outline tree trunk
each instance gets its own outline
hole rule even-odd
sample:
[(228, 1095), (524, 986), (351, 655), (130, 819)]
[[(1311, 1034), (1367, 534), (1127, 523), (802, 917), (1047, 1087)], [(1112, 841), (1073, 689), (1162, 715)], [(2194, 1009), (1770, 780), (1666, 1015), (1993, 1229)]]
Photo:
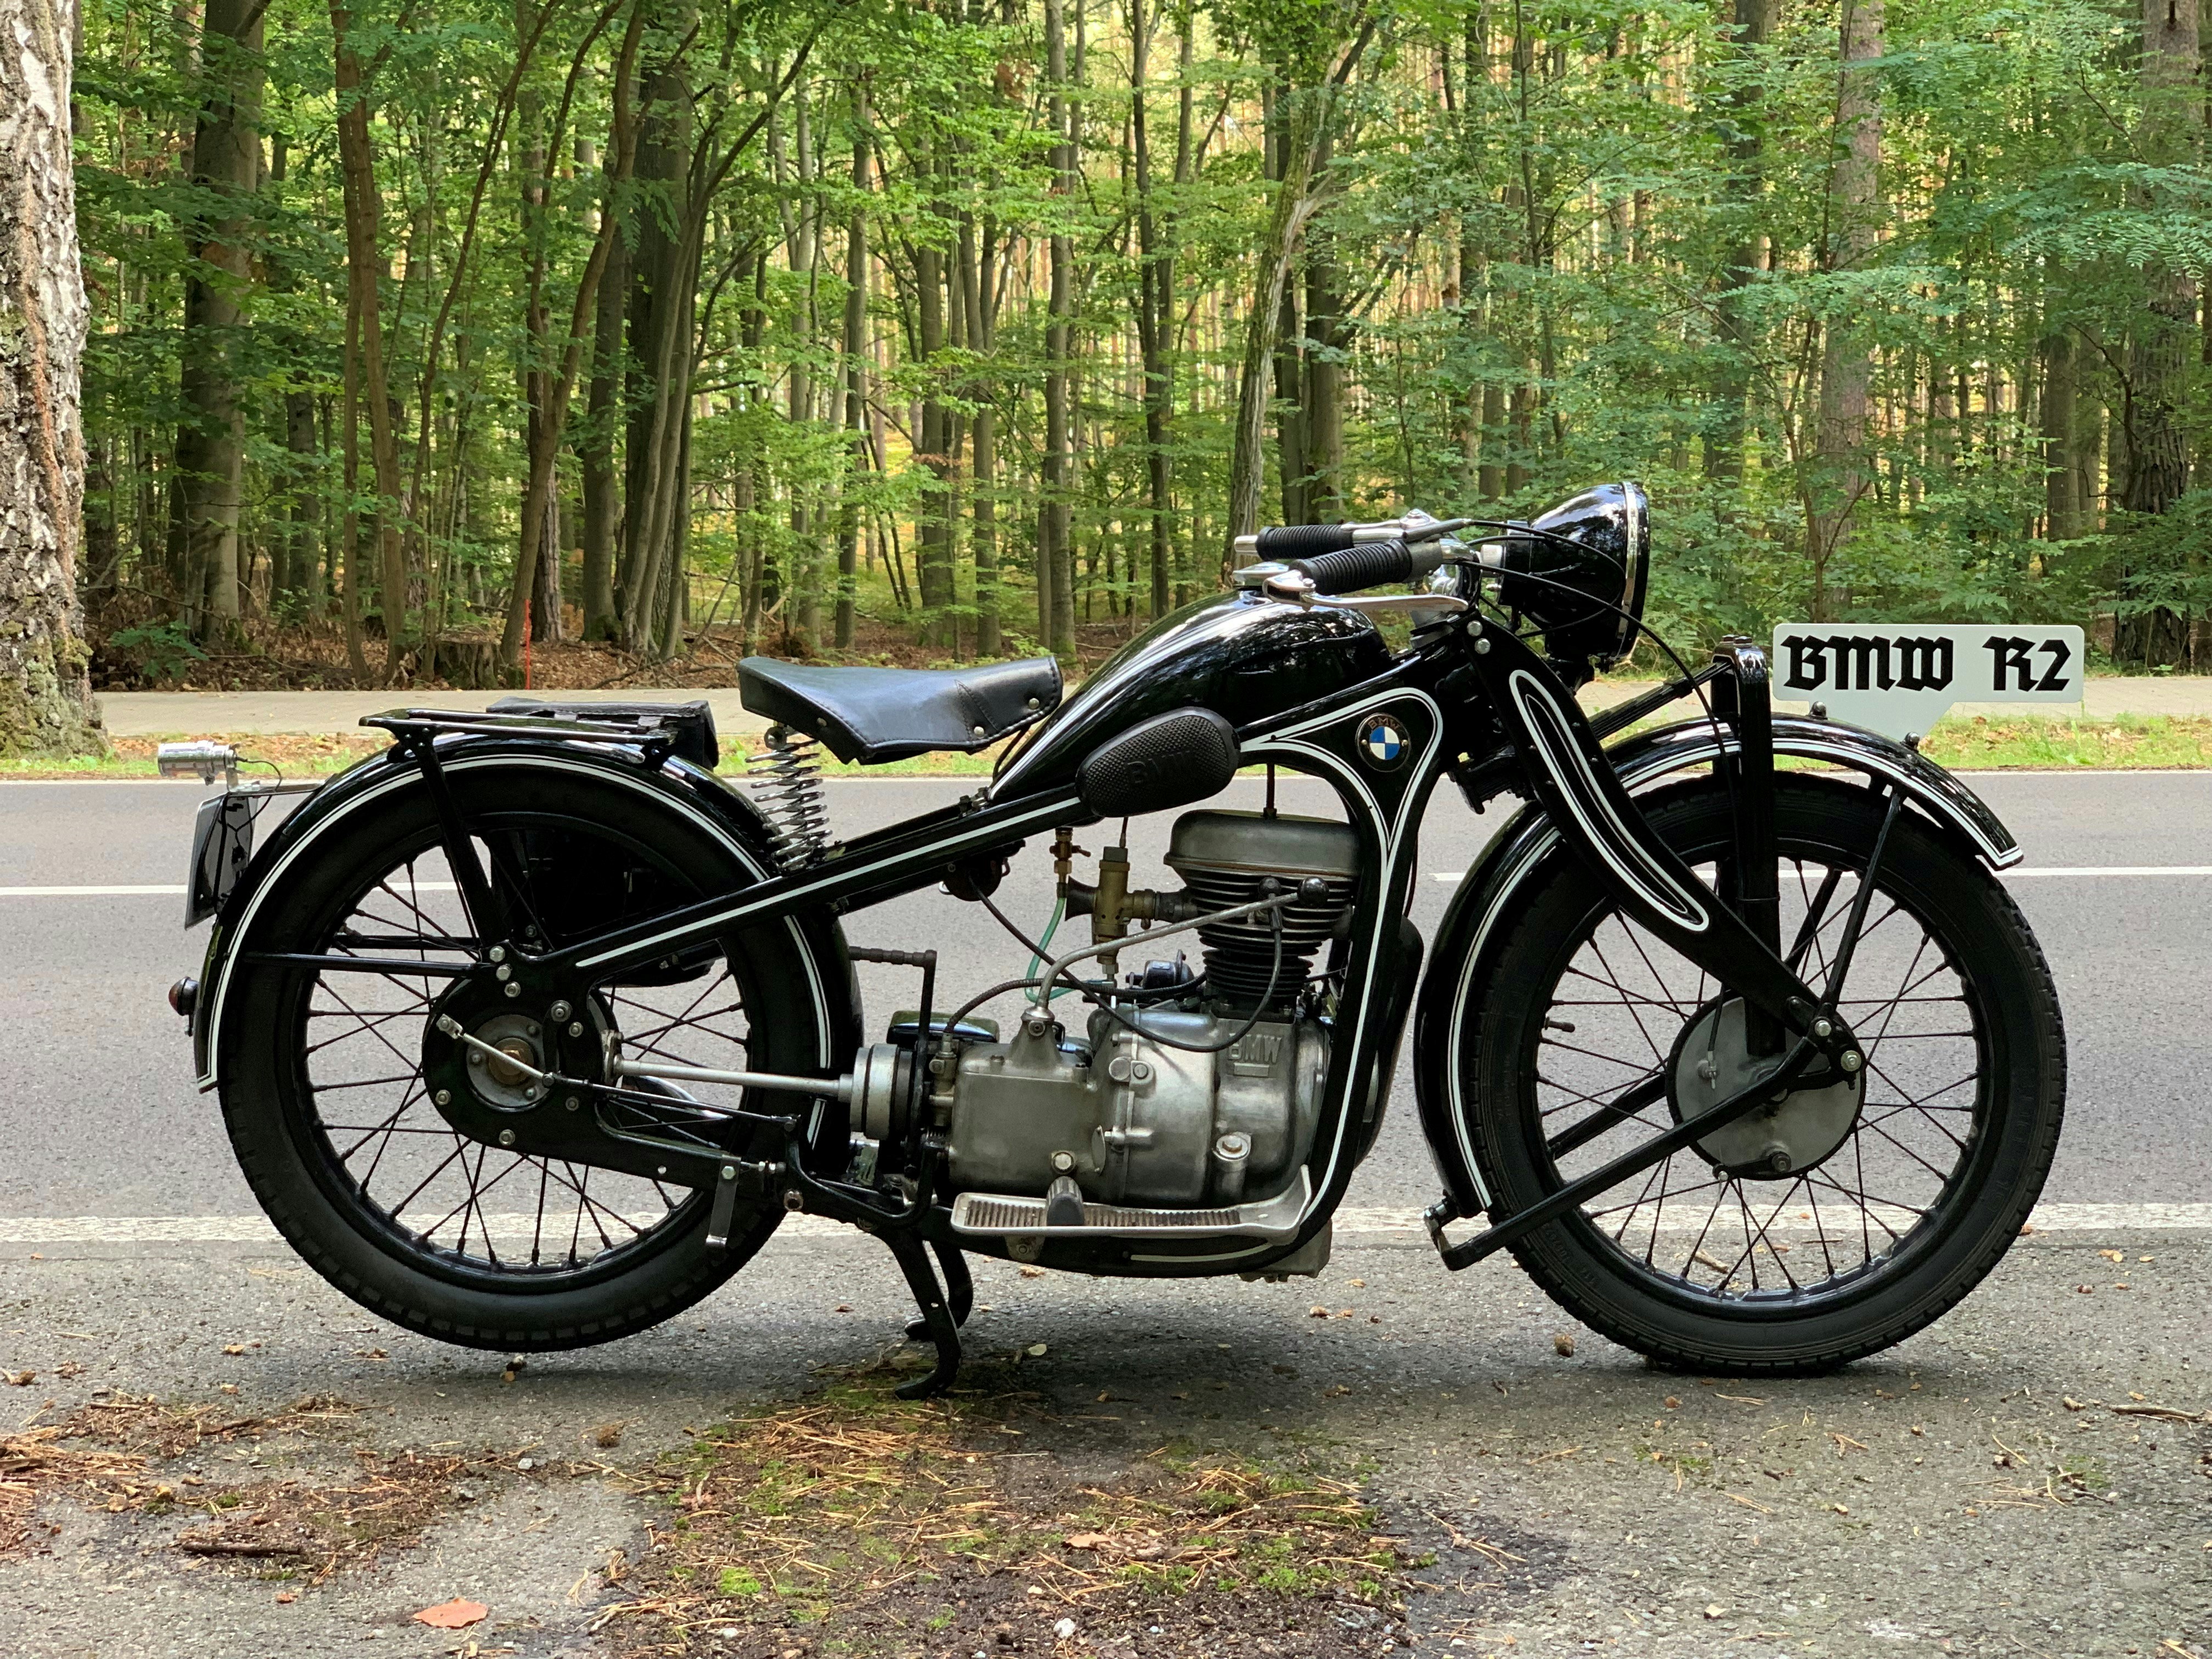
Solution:
[(1343, 353), (1350, 339), (1340, 275), (1329, 238), (1316, 237), (1307, 250), (1305, 337), (1307, 344), (1303, 393), (1304, 463), (1308, 477), (1304, 495), (1305, 516), (1308, 522), (1334, 522), (1342, 517), (1341, 478), (1344, 458), (1343, 392)]
[[(1830, 620), (1836, 599), (1830, 585), (1834, 561), (1847, 542), (1853, 515), (1871, 480), (1867, 450), (1871, 345), (1863, 319), (1838, 310), (1824, 330), (1815, 458), (1808, 484), (1806, 524), (1812, 586), (1811, 615), (1814, 621)], [(1868, 68), (1884, 51), (1884, 0), (1845, 0), (1841, 23), (1837, 118), (1828, 180), (1830, 234), (1825, 264), (1831, 271), (1861, 269), (1878, 246), (1878, 173), (1881, 132), (1881, 86), (1875, 72)]]
[(1765, 46), (1771, 34), (1774, 0), (1734, 0), (1735, 39), (1741, 55), (1733, 68), (1736, 77), (1723, 101), (1724, 149), (1729, 161), (1728, 199), (1740, 220), (1717, 281), (1715, 309), (1724, 351), (1715, 375), (1715, 407), (1703, 449), (1705, 476), (1732, 489), (1741, 484), (1753, 331), (1744, 312), (1746, 292), (1756, 268), (1759, 246), (1755, 216), (1761, 194), (1763, 91), (1752, 53)]
[(1232, 552), (1234, 538), (1256, 529), (1263, 488), (1262, 438), (1267, 411), (1266, 380), (1284, 301), (1308, 221), (1318, 205), (1314, 191), (1334, 119), (1334, 94), (1353, 72), (1376, 27), (1371, 16), (1339, 58), (1332, 44), (1327, 58), (1309, 68), (1311, 84), (1300, 85), (1296, 72), (1282, 76), (1279, 95), (1291, 106), (1283, 122), (1280, 175), (1261, 248), (1240, 364), (1230, 482), (1225, 556)]
[(866, 463), (866, 388), (864, 368), (869, 278), (866, 207), (871, 186), (871, 157), (866, 80), (854, 86), (851, 179), (854, 195), (848, 223), (845, 297), (842, 346), (844, 361), (844, 422), (848, 434), (847, 471), (840, 510), (837, 586), (834, 621), (836, 645), (848, 650), (854, 641), (860, 526), (859, 486)]
[(182, 218), (187, 251), (176, 465), (182, 526), (181, 567), (177, 573), (182, 611), (197, 635), (206, 639), (240, 615), (239, 536), (245, 450), (245, 422), (238, 354), (243, 339), (241, 295), (252, 278), (252, 198), (260, 180), (259, 120), (264, 75), (262, 0), (208, 0), (200, 40), (199, 108), (191, 151), (190, 204)]
[[(1048, 649), (1067, 661), (1074, 657), (1073, 564), (1070, 543), (1070, 350), (1074, 298), (1073, 250), (1071, 236), (1058, 229), (1049, 239), (1048, 319), (1046, 333), (1046, 428), (1042, 468), (1036, 573), (1040, 632)], [(1063, 0), (1044, 0), (1045, 23), (1054, 195), (1071, 196), (1077, 186), (1072, 106), (1066, 93), (1067, 69)]]
[[(623, 366), (623, 304), (629, 283), (628, 244), (618, 232), (611, 247), (594, 307), (592, 369), (586, 400), (586, 424), (578, 444), (583, 507), (581, 585), (582, 636), (586, 642), (615, 639), (620, 628), (614, 589), (615, 562), (623, 509), (621, 486), (614, 459), (615, 435), (621, 421)], [(601, 215), (613, 217), (621, 210), (611, 189), (602, 199)]]
[(1138, 211), (1137, 223), (1140, 279), (1137, 320), (1143, 378), (1151, 613), (1157, 619), (1171, 608), (1172, 553), (1172, 459), (1169, 448), (1175, 386), (1166, 341), (1174, 294), (1172, 255), (1164, 249), (1155, 207), (1148, 117), (1149, 48), (1158, 15), (1147, 18), (1143, 0), (1131, 0), (1132, 72), (1132, 149)]
[[(2178, 410), (2195, 319), (2195, 285), (2185, 271), (2152, 261), (2142, 271), (2145, 302), (2130, 343), (2126, 412), (2128, 464), (2122, 505), (2131, 513), (2161, 514), (2187, 489), (2187, 452)], [(2150, 166), (2186, 166), (2194, 154), (2198, 125), (2194, 108), (2199, 49), (2197, 0), (2142, 0), (2141, 78), (2143, 107), (2135, 148)], [(2175, 206), (2153, 190), (2139, 193), (2139, 205), (2146, 211), (2170, 210)]]
[(358, 333), (358, 400), (367, 404), (378, 504), (375, 517), (380, 580), (380, 604), (386, 635), (386, 678), (396, 678), (404, 646), (408, 581), (398, 521), (401, 502), (396, 438), (385, 362), (379, 289), (383, 266), (379, 242), (381, 213), (368, 126), (369, 105), (362, 64), (350, 42), (350, 11), (336, 3), (331, 8), (335, 55), (335, 85), (346, 233), (349, 290)]
[(75, 568), (84, 479), (79, 378), (88, 317), (76, 231), (70, 120), (73, 65), (69, 15), (51, 0), (0, 0), (0, 107), (10, 133), (0, 148), (0, 201), (7, 202), (8, 235), (0, 236), (0, 755), (98, 753), (106, 748), (87, 674), (88, 653), (81, 635)]
[(2051, 541), (2065, 541), (2080, 534), (2080, 513), (2075, 490), (2077, 474), (2072, 449), (2076, 417), (2075, 355), (2070, 337), (2060, 332), (2046, 338), (2042, 348), (2042, 389), (2039, 414), (2045, 484), (2044, 538)]
[(681, 562), (679, 500), (689, 483), (683, 475), (684, 408), (688, 401), (696, 284), (685, 225), (693, 207), (687, 196), (693, 143), (692, 104), (688, 67), (681, 53), (646, 71), (642, 77), (642, 129), (637, 147), (636, 177), (644, 186), (632, 270), (628, 324), (634, 386), (626, 448), (625, 520), (621, 599), (623, 646), (637, 654), (666, 655), (674, 643), (659, 630), (666, 612), (664, 585), (672, 564)]

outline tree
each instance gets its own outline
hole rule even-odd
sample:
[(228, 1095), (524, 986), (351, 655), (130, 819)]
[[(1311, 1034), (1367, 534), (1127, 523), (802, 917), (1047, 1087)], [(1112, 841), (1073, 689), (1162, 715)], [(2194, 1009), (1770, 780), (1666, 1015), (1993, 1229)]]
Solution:
[(0, 212), (12, 233), (0, 239), (0, 754), (89, 754), (105, 748), (89, 688), (76, 586), (76, 554), (82, 508), (84, 457), (80, 417), (80, 372), (88, 313), (78, 250), (70, 136), (72, 60), (69, 19), (52, 0), (0, 0), (0, 34), (13, 48), (0, 56)]

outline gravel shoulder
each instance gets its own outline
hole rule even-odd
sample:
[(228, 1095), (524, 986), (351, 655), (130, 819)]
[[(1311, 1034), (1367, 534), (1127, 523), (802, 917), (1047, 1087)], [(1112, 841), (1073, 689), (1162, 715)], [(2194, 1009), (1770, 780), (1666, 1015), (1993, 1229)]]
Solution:
[[(1349, 1240), (1322, 1279), (1276, 1285), (1101, 1283), (979, 1264), (978, 1382), (1030, 1402), (1020, 1426), (1033, 1484), (1106, 1486), (1164, 1456), (1347, 1470), (1415, 1587), (1371, 1598), (1249, 1590), (1249, 1625), (1167, 1596), (1134, 1622), (1059, 1597), (946, 1578), (939, 1587), (947, 1614), (989, 1600), (993, 1651), (1066, 1656), (1414, 1651), (1510, 1656), (1872, 1654), (2202, 1656), (2212, 1644), (2212, 1349), (2203, 1287), (2212, 1234), (2032, 1236), (1963, 1308), (1894, 1352), (1831, 1376), (1753, 1386), (1659, 1372), (1566, 1320), (1508, 1264), (1446, 1276), (1421, 1241)], [(882, 1625), (866, 1648), (842, 1648), (736, 1596), (729, 1617), (676, 1630), (635, 1607), (672, 1519), (665, 1475), (720, 1423), (806, 1399), (892, 1354), (904, 1310), (888, 1259), (865, 1239), (781, 1239), (720, 1295), (667, 1328), (611, 1348), (532, 1358), (526, 1368), (409, 1337), (357, 1310), (280, 1250), (258, 1246), (53, 1245), (0, 1257), (0, 1369), (33, 1380), (0, 1390), (0, 1432), (130, 1396), (263, 1415), (334, 1397), (303, 1430), (200, 1444), (146, 1468), (178, 1502), (42, 1491), (25, 1547), (0, 1563), (0, 1650), (35, 1658), (372, 1654), (953, 1654), (960, 1619)], [(313, 1560), (193, 1557), (175, 1540), (210, 1519), (191, 1495), (228, 1483), (341, 1484), (405, 1453), (469, 1461), (422, 1529), (320, 1572)], [(426, 1628), (411, 1613), (456, 1596), (485, 1604), (485, 1619), (459, 1632)]]

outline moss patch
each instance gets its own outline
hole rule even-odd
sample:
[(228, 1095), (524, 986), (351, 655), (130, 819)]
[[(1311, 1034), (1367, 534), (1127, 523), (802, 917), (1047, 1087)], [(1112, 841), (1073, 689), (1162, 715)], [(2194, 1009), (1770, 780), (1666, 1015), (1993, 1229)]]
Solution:
[(1322, 1659), (1388, 1645), (1411, 1568), (1425, 1559), (1380, 1531), (1353, 1465), (1313, 1449), (1283, 1448), (1266, 1461), (1178, 1443), (1105, 1447), (1037, 1394), (1015, 1389), (1012, 1370), (977, 1364), (965, 1374), (973, 1387), (936, 1402), (898, 1401), (884, 1372), (841, 1378), (817, 1398), (744, 1413), (644, 1477), (644, 1491), (663, 1508), (650, 1552), (629, 1569), (605, 1632), (625, 1655), (781, 1654), (804, 1640), (807, 1650), (855, 1656), (1042, 1652), (1073, 1659), (1139, 1644), (1146, 1656), (1212, 1656), (1232, 1650)]

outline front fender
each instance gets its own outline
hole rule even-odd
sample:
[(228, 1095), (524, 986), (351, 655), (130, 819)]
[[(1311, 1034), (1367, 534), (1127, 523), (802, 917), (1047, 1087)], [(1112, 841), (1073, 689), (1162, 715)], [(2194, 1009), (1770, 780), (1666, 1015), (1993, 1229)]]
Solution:
[[(1450, 1103), (1454, 1026), (1500, 940), (1496, 926), (1517, 890), (1563, 843), (1547, 815), (1532, 805), (1515, 813), (1463, 878), (1437, 930), (1416, 1009), (1414, 1039), (1416, 1098), (1424, 1130), (1447, 1196), (1464, 1216), (1479, 1213), (1489, 1206)], [(1996, 814), (1951, 773), (1891, 738), (1856, 727), (1802, 718), (1777, 717), (1773, 722), (1775, 752), (1864, 773), (1874, 781), (1898, 788), (1907, 802), (1996, 870), (2015, 865), (2024, 853)], [(1703, 720), (1660, 728), (1621, 743), (1607, 752), (1617, 775), (1632, 793), (1737, 750), (1733, 733)]]
[[(375, 811), (385, 797), (420, 783), (421, 769), (396, 747), (351, 769), (308, 798), (260, 847), (229, 895), (212, 926), (191, 1025), (196, 1076), (203, 1092), (219, 1085), (226, 986), (230, 962), (251, 933), (263, 902), (280, 873), (310, 850), (331, 827), (364, 811)], [(640, 792), (641, 809), (652, 805), (684, 812), (727, 843), (757, 879), (778, 871), (772, 834), (758, 807), (702, 769), (673, 758), (650, 767), (635, 749), (550, 739), (459, 736), (438, 739), (441, 763), (449, 770), (496, 765), (586, 769)], [(859, 1045), (858, 987), (841, 932), (834, 922), (806, 927), (793, 919), (799, 945), (816, 959), (820, 976), (822, 1030), (839, 1053), (821, 1057), (827, 1063)]]

